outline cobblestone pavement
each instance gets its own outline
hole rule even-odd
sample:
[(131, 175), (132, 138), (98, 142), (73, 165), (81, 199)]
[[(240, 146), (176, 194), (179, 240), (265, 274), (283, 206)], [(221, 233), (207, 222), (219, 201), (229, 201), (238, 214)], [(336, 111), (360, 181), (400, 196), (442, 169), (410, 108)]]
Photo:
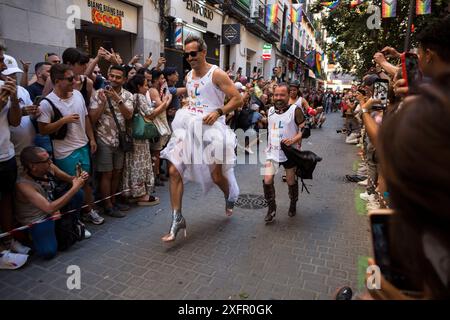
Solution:
[[(313, 180), (306, 182), (312, 194), (301, 193), (297, 217), (289, 218), (287, 214), (289, 203), (287, 187), (281, 180), (280, 173), (276, 178), (278, 212), (275, 224), (266, 227), (263, 221), (266, 209), (236, 209), (233, 218), (225, 217), (223, 196), (217, 189), (204, 196), (196, 185), (188, 184), (185, 189), (184, 213), (188, 224), (188, 237), (184, 240), (180, 234), (176, 242), (168, 245), (161, 242), (160, 238), (168, 229), (170, 222), (169, 196), (166, 187), (157, 189), (162, 203), (154, 208), (134, 208), (125, 219), (107, 218), (103, 226), (88, 226), (93, 235), (91, 239), (82, 241), (49, 262), (33, 257), (22, 270), (0, 272), (0, 299), (292, 299), (330, 299), (337, 287), (347, 284), (355, 288), (361, 285), (361, 263), (370, 253), (370, 247), (367, 216), (356, 213), (354, 185), (344, 181), (344, 175), (351, 171), (357, 158), (355, 147), (344, 144), (344, 137), (335, 133), (342, 123), (342, 118), (337, 114), (331, 114), (324, 128), (313, 130), (312, 137), (304, 142), (303, 149), (314, 151), (324, 159), (317, 167)], [(242, 194), (263, 195), (259, 165), (239, 165), (236, 171)], [(69, 265), (78, 265), (81, 269), (81, 290), (68, 290), (66, 269)]]

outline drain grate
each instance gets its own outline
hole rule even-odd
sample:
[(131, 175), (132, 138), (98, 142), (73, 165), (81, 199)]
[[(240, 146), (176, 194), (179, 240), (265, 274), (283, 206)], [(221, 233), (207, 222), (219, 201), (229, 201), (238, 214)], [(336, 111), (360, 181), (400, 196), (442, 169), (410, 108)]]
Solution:
[(235, 205), (237, 207), (245, 209), (261, 209), (267, 207), (267, 203), (263, 195), (251, 194), (241, 194), (238, 199)]

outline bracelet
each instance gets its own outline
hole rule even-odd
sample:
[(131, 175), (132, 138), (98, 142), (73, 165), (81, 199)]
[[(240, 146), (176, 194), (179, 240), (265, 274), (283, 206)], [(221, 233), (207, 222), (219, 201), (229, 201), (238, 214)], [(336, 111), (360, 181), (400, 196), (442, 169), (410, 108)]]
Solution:
[(224, 114), (223, 110), (219, 108), (219, 109), (216, 110), (216, 112), (220, 115), (218, 116), (223, 116)]

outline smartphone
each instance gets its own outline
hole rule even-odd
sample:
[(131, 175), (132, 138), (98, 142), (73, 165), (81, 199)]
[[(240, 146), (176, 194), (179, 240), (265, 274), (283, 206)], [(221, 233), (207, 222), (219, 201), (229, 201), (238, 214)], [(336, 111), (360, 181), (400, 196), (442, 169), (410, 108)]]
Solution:
[(163, 88), (163, 95), (166, 95), (167, 89), (168, 88)]
[(149, 52), (149, 56), (147, 57), (151, 58), (152, 56), (152, 52)]
[(82, 168), (80, 163), (77, 163), (76, 168), (76, 176), (79, 177), (81, 176), (82, 172)]
[(161, 59), (162, 58), (164, 57), (164, 53), (162, 51), (160, 54)]
[(418, 87), (422, 81), (423, 76), (419, 68), (418, 56), (415, 53), (406, 52), (401, 55), (402, 69), (402, 78), (406, 80), (406, 85), (409, 89), (409, 94), (414, 94), (418, 92)]
[(36, 96), (34, 100), (33, 105), (39, 105), (41, 101), (43, 98), (43, 96)]
[(257, 72), (257, 68), (256, 65), (253, 69), (253, 73), (256, 73)]
[(387, 105), (387, 101), (389, 86), (389, 81), (385, 79), (379, 79), (375, 80), (374, 85), (373, 99), (377, 99), (381, 100), (381, 105), (377, 106), (373, 106), (380, 108), (380, 107), (384, 109)]
[(403, 270), (399, 262), (399, 258), (393, 253), (392, 244), (390, 237), (390, 230), (396, 213), (390, 209), (369, 210), (369, 215), (372, 238), (373, 249), (376, 263), (385, 279), (397, 288), (407, 294), (414, 295), (419, 295), (419, 291), (412, 283), (407, 275), (407, 271)]

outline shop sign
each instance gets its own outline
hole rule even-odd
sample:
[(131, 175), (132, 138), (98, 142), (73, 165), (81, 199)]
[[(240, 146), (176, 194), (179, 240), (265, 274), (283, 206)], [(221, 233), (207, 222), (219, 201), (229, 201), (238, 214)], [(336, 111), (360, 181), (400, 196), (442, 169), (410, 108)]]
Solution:
[(211, 21), (213, 21), (214, 17), (214, 11), (209, 8), (204, 4), (191, 0), (184, 0), (186, 3), (186, 9), (195, 13), (201, 16), (202, 17), (209, 19)]
[(105, 27), (129, 32), (133, 33), (137, 33), (137, 8), (117, 0), (100, 0), (96, 1), (92, 0), (74, 0), (74, 4), (79, 6), (81, 10), (81, 19), (85, 21), (91, 22), (94, 24), (101, 25)]
[(122, 29), (122, 20), (121, 16), (116, 16), (111, 14), (107, 12), (102, 12), (96, 9), (97, 8), (92, 8), (92, 21), (94, 24), (98, 24), (102, 25), (106, 27), (113, 28), (120, 30)]
[(272, 44), (264, 44), (263, 50), (263, 54), (262, 56), (263, 60), (267, 61), (271, 59), (272, 57)]
[(222, 27), (222, 44), (227, 45), (231, 45), (240, 44), (241, 41), (240, 36), (240, 24), (224, 24)]
[(182, 19), (184, 23), (198, 27), (204, 32), (208, 31), (221, 36), (222, 30), (222, 13), (216, 8), (210, 5), (206, 4), (206, 1), (198, 0), (170, 0), (170, 15), (174, 18)]

